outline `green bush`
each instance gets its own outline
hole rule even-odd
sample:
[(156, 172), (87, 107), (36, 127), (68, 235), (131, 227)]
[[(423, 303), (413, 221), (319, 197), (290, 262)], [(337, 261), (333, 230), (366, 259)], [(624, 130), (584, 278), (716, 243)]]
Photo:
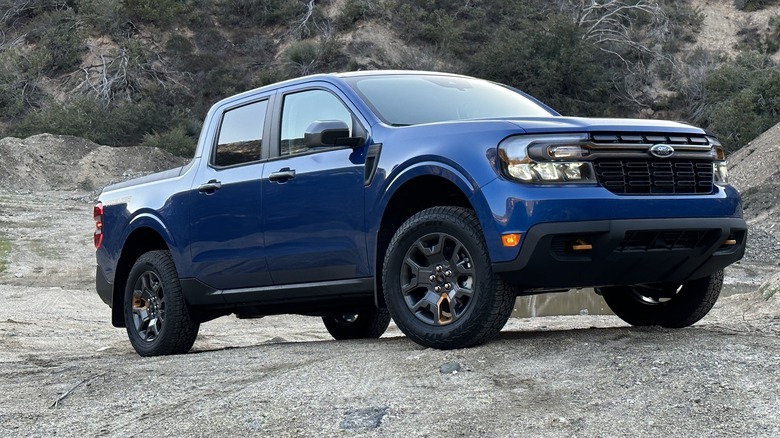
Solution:
[(81, 26), (78, 16), (70, 9), (60, 11), (48, 12), (39, 16), (32, 25), (34, 29), (30, 34), (30, 41), (36, 44), (33, 58), (38, 59), (34, 63), (41, 73), (56, 73), (70, 71), (81, 63), (82, 56), (87, 51), (86, 40), (86, 34)]
[(780, 121), (780, 68), (765, 57), (754, 53), (740, 55), (736, 61), (725, 65), (709, 74), (704, 82), (705, 89), (703, 103), (697, 122), (714, 131), (729, 151), (737, 150)]
[(161, 134), (156, 133), (148, 133), (144, 135), (141, 145), (145, 146), (156, 147), (160, 149), (165, 150), (175, 155), (185, 157), (190, 157), (194, 154), (197, 143), (197, 138), (189, 135), (184, 127), (176, 127)]
[(26, 72), (26, 60), (17, 49), (10, 49), (0, 53), (0, 116), (5, 120), (11, 120), (22, 114), (29, 107), (38, 104), (42, 93), (39, 87), (39, 79), (37, 71), (31, 75)]
[(733, 3), (736, 9), (747, 12), (750, 12), (760, 10), (766, 7), (777, 3), (779, 0), (734, 0)]
[(336, 23), (340, 28), (349, 30), (355, 24), (359, 22), (378, 17), (383, 13), (383, 3), (375, 0), (347, 0), (343, 5), (336, 19)]
[(115, 0), (73, 0), (74, 10), (82, 17), (98, 32), (111, 35), (118, 34), (122, 23), (127, 19), (124, 17), (120, 3)]
[(249, 88), (249, 84), (244, 75), (245, 72), (230, 68), (229, 66), (222, 65), (210, 70), (199, 73), (196, 79), (196, 87), (200, 92), (200, 96), (203, 101), (209, 105), (215, 101), (219, 100), (245, 90)]
[(289, 24), (303, 15), (307, 9), (306, 2), (301, 0), (226, 0), (222, 2), (222, 18), (230, 24), (251, 25), (270, 25)]
[(311, 41), (306, 40), (297, 42), (293, 44), (285, 50), (284, 55), (288, 64), (290, 72), (292, 76), (297, 76), (310, 74), (315, 71), (319, 60), (319, 48), (317, 44)]
[(178, 18), (178, 16), (187, 10), (187, 0), (124, 0), (124, 6), (131, 17), (142, 21), (165, 25), (172, 23)]
[(66, 0), (27, 0), (23, 1), (15, 0), (0, 0), (0, 24), (12, 27), (19, 26), (23, 26), (31, 20), (45, 12), (50, 12), (59, 11), (67, 9), (69, 2)]
[(149, 101), (138, 102), (122, 101), (109, 106), (94, 98), (85, 96), (72, 96), (62, 103), (49, 101), (38, 110), (27, 113), (18, 123), (10, 129), (9, 135), (23, 137), (43, 133), (62, 135), (72, 135), (88, 139), (100, 144), (113, 146), (139, 145), (145, 133), (161, 131), (167, 127), (170, 119), (170, 108), (157, 106)]
[(11, 242), (4, 234), (0, 234), (0, 273), (4, 272), (7, 268), (9, 255), (12, 249)]
[(770, 54), (776, 53), (780, 48), (780, 14), (770, 18), (768, 22), (768, 30), (764, 37), (764, 45), (765, 53)]
[(495, 35), (480, 54), (476, 55), (470, 67), (473, 74), (517, 87), (542, 100), (563, 114), (589, 116), (604, 116), (620, 114), (622, 104), (615, 96), (613, 81), (614, 70), (596, 61), (604, 58), (597, 49), (581, 38), (581, 30), (565, 17), (551, 17), (544, 29), (534, 22), (519, 21), (503, 25), (496, 30)]

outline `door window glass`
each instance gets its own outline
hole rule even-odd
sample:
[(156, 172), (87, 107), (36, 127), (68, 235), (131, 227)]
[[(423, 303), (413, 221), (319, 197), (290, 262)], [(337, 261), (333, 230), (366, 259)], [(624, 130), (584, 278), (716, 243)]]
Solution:
[(284, 99), (282, 114), (280, 152), (282, 156), (304, 153), (310, 150), (304, 143), (304, 135), (306, 130), (313, 121), (331, 121), (335, 120), (345, 122), (350, 129), (350, 137), (352, 133), (352, 117), (350, 112), (338, 98), (329, 92), (322, 90), (311, 90), (287, 95)]
[(265, 100), (236, 108), (225, 112), (223, 116), (216, 149), (213, 159), (213, 164), (217, 166), (230, 166), (259, 160), (261, 158), (262, 136), (268, 100)]

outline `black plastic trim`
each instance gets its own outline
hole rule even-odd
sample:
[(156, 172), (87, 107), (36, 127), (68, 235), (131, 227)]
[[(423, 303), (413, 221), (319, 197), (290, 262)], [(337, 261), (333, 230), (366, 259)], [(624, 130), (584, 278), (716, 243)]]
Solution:
[(279, 285), (227, 290), (216, 290), (195, 279), (182, 279), (181, 284), (188, 303), (195, 306), (202, 305), (243, 306), (252, 305), (274, 305), (286, 303), (311, 301), (315, 302), (322, 299), (343, 299), (347, 304), (353, 297), (373, 297), (373, 278), (364, 278), (319, 282)]
[[(744, 255), (746, 240), (746, 222), (740, 218), (687, 218), (683, 219), (655, 219), (615, 220), (537, 224), (526, 233), (519, 256), (511, 262), (493, 263), (493, 268), (510, 282), (528, 291), (532, 290), (623, 285), (663, 282), (681, 282), (710, 275), (737, 261)], [(626, 239), (626, 233), (634, 231), (706, 231), (710, 238), (693, 247), (685, 248), (656, 248), (640, 251), (621, 251), (621, 244)], [(561, 236), (584, 240), (593, 247), (586, 251), (572, 251), (565, 255), (552, 243)], [(737, 239), (737, 245), (723, 246), (724, 241), (731, 238)]]
[(369, 145), (367, 149), (365, 166), (364, 171), (364, 184), (366, 187), (370, 186), (373, 180), (377, 170), (378, 165), (382, 147), (382, 143), (378, 143)]

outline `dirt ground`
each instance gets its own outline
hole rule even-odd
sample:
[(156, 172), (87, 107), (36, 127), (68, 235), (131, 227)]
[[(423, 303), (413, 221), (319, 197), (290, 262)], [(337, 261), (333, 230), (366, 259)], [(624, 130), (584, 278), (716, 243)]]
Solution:
[[(703, 321), (685, 330), (631, 328), (613, 316), (585, 315), (512, 319), (496, 341), (475, 348), (451, 351), (425, 349), (404, 338), (394, 325), (380, 341), (332, 341), (318, 318), (280, 316), (248, 321), (227, 317), (204, 324), (191, 355), (142, 359), (134, 353), (123, 330), (110, 327), (109, 310), (95, 294), (91, 207), (95, 192), (86, 177), (69, 176), (58, 191), (32, 178), (23, 178), (39, 160), (24, 162), (10, 154), (25, 155), (4, 139), (0, 145), (6, 167), (0, 197), (0, 424), (0, 436), (248, 436), (562, 436), (780, 436), (780, 293), (767, 299), (780, 285), (775, 251), (759, 251), (727, 272), (730, 292)], [(85, 145), (84, 153), (93, 156), (79, 166), (99, 164), (107, 179), (122, 178), (122, 163), (133, 151), (98, 150)], [(755, 245), (773, 245), (775, 229), (767, 229)], [(764, 231), (768, 219), (764, 217), (752, 226)]]

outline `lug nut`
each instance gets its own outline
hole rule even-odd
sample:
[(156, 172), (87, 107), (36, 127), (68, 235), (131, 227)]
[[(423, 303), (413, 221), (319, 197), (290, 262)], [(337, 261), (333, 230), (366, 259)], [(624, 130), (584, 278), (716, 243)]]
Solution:
[(451, 290), (452, 288), (452, 284), (450, 283), (446, 283), (444, 286), (445, 289), (447, 290)]
[(444, 268), (440, 265), (437, 265), (436, 268), (435, 268), (437, 272), (441, 272), (443, 269)]
[(436, 280), (436, 276), (434, 275), (430, 275), (429, 277), (429, 281), (434, 282)]
[(445, 276), (447, 277), (451, 277), (453, 273), (452, 272), (451, 270), (446, 270), (444, 273)]
[(438, 293), (441, 292), (441, 286), (438, 286), (438, 285), (434, 287), (434, 291)]

